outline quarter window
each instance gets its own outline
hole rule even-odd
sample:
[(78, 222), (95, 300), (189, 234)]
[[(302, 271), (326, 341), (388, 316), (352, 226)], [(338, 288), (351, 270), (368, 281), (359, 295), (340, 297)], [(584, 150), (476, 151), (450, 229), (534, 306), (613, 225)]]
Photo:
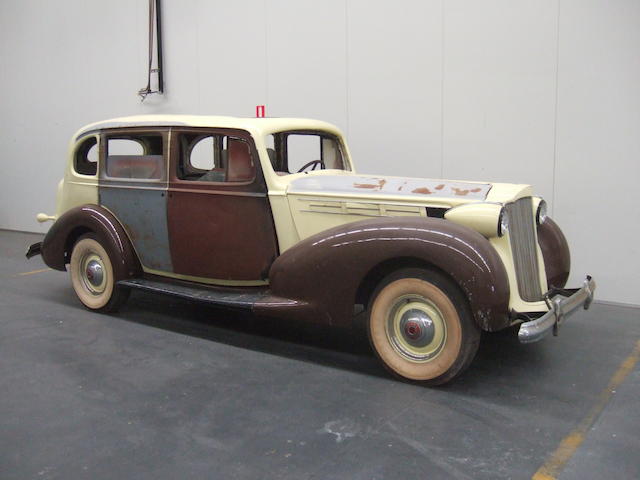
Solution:
[(88, 137), (77, 147), (74, 159), (74, 169), (78, 174), (87, 175), (96, 175), (97, 171), (98, 151), (97, 137)]
[(106, 176), (114, 178), (140, 179), (144, 180), (163, 178), (164, 160), (162, 135), (156, 134), (141, 134), (137, 135), (126, 135), (107, 138), (106, 153)]

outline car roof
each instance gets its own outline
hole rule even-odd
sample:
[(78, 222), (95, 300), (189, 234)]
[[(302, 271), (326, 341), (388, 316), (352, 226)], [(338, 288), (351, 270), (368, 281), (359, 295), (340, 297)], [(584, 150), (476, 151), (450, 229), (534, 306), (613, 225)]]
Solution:
[(329, 123), (317, 120), (300, 118), (253, 118), (222, 116), (194, 115), (137, 115), (110, 119), (89, 124), (77, 131), (75, 135), (76, 139), (92, 131), (116, 128), (139, 127), (155, 126), (160, 127), (167, 126), (208, 127), (242, 129), (256, 135), (266, 134), (279, 131), (294, 130), (315, 130), (328, 131), (340, 135), (340, 130), (335, 126)]

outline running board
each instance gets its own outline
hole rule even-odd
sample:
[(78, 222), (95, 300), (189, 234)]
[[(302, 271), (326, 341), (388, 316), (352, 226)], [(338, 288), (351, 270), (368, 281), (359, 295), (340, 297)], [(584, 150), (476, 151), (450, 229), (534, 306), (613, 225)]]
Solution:
[(260, 301), (264, 301), (271, 297), (267, 288), (261, 287), (239, 288), (241, 287), (216, 287), (187, 285), (179, 283), (172, 283), (142, 278), (133, 278), (116, 282), (119, 286), (172, 296), (184, 299), (231, 308), (244, 309), (251, 310), (256, 303)]

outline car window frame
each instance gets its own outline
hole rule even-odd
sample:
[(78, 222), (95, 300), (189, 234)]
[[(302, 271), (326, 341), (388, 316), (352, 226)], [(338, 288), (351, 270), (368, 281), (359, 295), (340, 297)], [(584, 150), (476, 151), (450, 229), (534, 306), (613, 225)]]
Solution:
[[(214, 127), (171, 126), (171, 134), (169, 168), (169, 186), (184, 189), (194, 188), (199, 190), (203, 189), (225, 191), (248, 191), (256, 193), (266, 193), (267, 189), (261, 159), (253, 137), (250, 132), (242, 129)], [(248, 143), (252, 160), (256, 168), (255, 176), (251, 181), (235, 182), (204, 181), (181, 179), (178, 175), (178, 166), (180, 159), (181, 148), (179, 137), (180, 133), (227, 136), (243, 140)]]
[[(100, 151), (102, 147), (102, 139), (99, 131), (92, 131), (91, 132), (87, 132), (81, 135), (76, 138), (71, 157), (71, 172), (74, 176), (88, 180), (91, 179), (95, 180), (99, 178), (101, 161), (100, 156)], [(96, 172), (93, 174), (87, 174), (79, 172), (76, 168), (77, 164), (77, 157), (82, 146), (89, 138), (93, 138), (96, 140), (96, 144), (98, 151), (98, 157), (96, 163)]]
[[(292, 175), (303, 172), (290, 172), (288, 162), (288, 135), (315, 135), (328, 138), (335, 141), (338, 146), (342, 160), (344, 169), (323, 169), (314, 171), (332, 170), (348, 172), (353, 172), (350, 160), (348, 160), (346, 146), (342, 138), (334, 133), (326, 130), (308, 129), (288, 129), (269, 132), (265, 133), (265, 137), (274, 136), (274, 145), (276, 152), (278, 151), (277, 142), (280, 137), (281, 147), (284, 154), (284, 160), (286, 160), (286, 175)], [(285, 170), (276, 170), (269, 160), (269, 165), (273, 173)]]
[[(138, 183), (143, 184), (166, 184), (168, 180), (169, 144), (169, 135), (170, 129), (167, 127), (129, 127), (125, 128), (104, 129), (100, 131), (100, 142), (98, 166), (98, 177), (100, 181), (107, 183), (121, 183), (134, 184)], [(106, 162), (107, 154), (107, 146), (109, 138), (113, 138), (118, 139), (119, 136), (136, 135), (134, 134), (151, 135), (156, 135), (161, 136), (163, 148), (162, 175), (157, 178), (141, 178), (113, 177), (108, 175)]]

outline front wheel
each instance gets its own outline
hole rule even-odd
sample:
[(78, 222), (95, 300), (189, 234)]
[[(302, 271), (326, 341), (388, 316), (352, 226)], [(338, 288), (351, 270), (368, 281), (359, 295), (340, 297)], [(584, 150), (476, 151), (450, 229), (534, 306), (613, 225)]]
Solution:
[(442, 274), (424, 269), (403, 269), (385, 278), (374, 294), (369, 311), (368, 332), (373, 349), (386, 367), (394, 373), (406, 379), (436, 385), (448, 382), (464, 371), (477, 353), (480, 337), (480, 330), (473, 320), (467, 300), (454, 283)]
[(98, 237), (93, 234), (85, 234), (75, 244), (72, 250), (70, 264), (70, 270), (72, 285), (76, 294), (81, 302), (88, 308), (95, 311), (108, 312), (116, 311), (128, 298), (130, 290), (117, 286), (112, 262), (107, 252), (100, 242)]

